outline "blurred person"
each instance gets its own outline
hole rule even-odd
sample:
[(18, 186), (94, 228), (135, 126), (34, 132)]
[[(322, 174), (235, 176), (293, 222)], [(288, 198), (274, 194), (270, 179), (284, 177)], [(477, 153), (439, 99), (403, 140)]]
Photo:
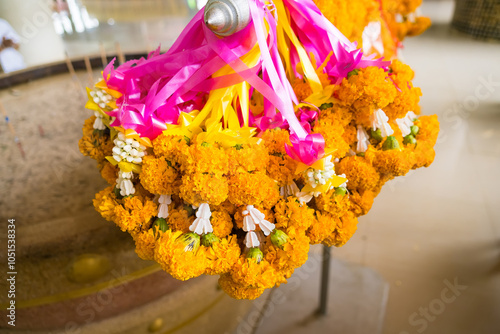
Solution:
[(4, 72), (6, 73), (19, 70), (26, 68), (23, 58), (21, 54), (18, 50), (19, 47), (20, 37), (8, 22), (0, 18), (0, 37), (1, 41), (0, 48), (0, 65)]

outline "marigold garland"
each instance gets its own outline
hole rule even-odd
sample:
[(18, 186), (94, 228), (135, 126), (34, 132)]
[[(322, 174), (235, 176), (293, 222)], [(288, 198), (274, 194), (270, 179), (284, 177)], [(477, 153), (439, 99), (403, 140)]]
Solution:
[[(180, 52), (177, 44), (165, 56), (154, 51), (148, 58), (126, 63), (115, 70), (108, 66), (101, 81), (88, 91), (89, 101), (86, 106), (95, 113), (85, 122), (79, 146), (82, 153), (96, 160), (101, 174), (111, 185), (98, 193), (93, 202), (95, 208), (103, 217), (133, 235), (138, 257), (157, 261), (163, 269), (181, 281), (203, 275), (220, 275), (219, 284), (226, 293), (234, 298), (255, 299), (266, 289), (282, 284), (307, 260), (310, 243), (339, 247), (344, 245), (356, 231), (359, 217), (367, 213), (385, 182), (416, 168), (430, 166), (440, 126), (436, 116), (420, 116), (419, 99), (422, 91), (411, 83), (414, 74), (410, 67), (397, 60), (387, 63), (367, 57), (351, 46), (335, 31), (344, 54), (325, 53), (317, 36), (304, 34), (293, 18), (313, 6), (312, 0), (276, 0), (272, 1), (250, 0), (252, 19), (266, 20), (266, 25), (253, 24), (255, 35), (248, 35), (248, 42), (237, 41), (243, 48), (252, 41), (255, 45), (238, 59), (215, 57), (224, 54), (226, 39), (211, 34), (202, 24), (200, 13), (187, 28), (199, 31), (205, 40), (193, 38), (191, 44), (181, 38), (192, 49), (189, 58), (202, 60), (191, 67), (206, 65), (196, 43), (213, 46), (211, 55), (223, 65), (209, 77), (188, 89), (178, 87), (174, 97), (159, 97), (169, 86), (171, 77), (147, 72), (147, 64), (162, 65)], [(419, 33), (427, 22), (413, 14), (421, 1), (358, 0), (350, 2), (314, 0), (322, 12), (345, 35), (374, 54), (392, 59), (400, 41), (406, 36)], [(277, 101), (261, 82), (269, 85), (273, 76), (284, 86), (272, 86), (293, 99)], [(260, 46), (271, 39), (258, 40), (259, 34), (278, 36), (268, 54)], [(276, 64), (276, 73), (258, 64), (279, 57), (284, 64)], [(317, 24), (317, 30), (334, 28)], [(186, 82), (200, 74), (196, 71)], [(132, 80), (123, 85), (123, 77)]]

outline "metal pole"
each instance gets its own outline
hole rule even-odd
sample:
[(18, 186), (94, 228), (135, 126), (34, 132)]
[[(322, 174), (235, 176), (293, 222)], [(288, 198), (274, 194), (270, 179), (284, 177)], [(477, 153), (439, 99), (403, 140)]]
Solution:
[(330, 260), (331, 256), (331, 251), (330, 247), (323, 245), (322, 271), (321, 274), (320, 299), (318, 314), (321, 316), (326, 316), (327, 312), (328, 292), (329, 282)]

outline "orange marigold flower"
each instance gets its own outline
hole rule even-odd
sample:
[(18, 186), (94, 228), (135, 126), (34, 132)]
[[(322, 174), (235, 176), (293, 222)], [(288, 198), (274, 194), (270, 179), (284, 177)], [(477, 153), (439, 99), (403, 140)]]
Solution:
[(280, 199), (279, 189), (277, 183), (267, 175), (262, 173), (257, 173), (253, 174), (244, 172), (246, 173), (238, 173), (229, 177), (228, 179), (229, 187), (229, 194), (228, 199), (234, 204), (239, 206), (244, 205), (254, 205), (254, 206), (262, 204), (266, 208), (272, 207)]
[(431, 26), (432, 23), (429, 17), (417, 17), (414, 23), (409, 27), (407, 36), (415, 36), (419, 35), (425, 31)]
[(140, 176), (140, 180), (145, 189), (154, 194), (174, 194), (178, 193), (182, 181), (179, 173), (164, 156), (157, 157), (151, 156), (144, 156), (142, 164), (142, 170)]
[(374, 199), (377, 195), (379, 191), (379, 188), (377, 192), (373, 191), (367, 190), (360, 192), (352, 191), (349, 197), (351, 204), (352, 211), (355, 215), (357, 217), (367, 214), (371, 208), (373, 204)]
[(253, 300), (261, 296), (265, 289), (263, 288), (255, 288), (244, 285), (239, 284), (235, 282), (232, 278), (230, 274), (221, 275), (218, 282), (223, 291), (233, 298), (238, 299), (244, 299)]
[(304, 234), (305, 232), (315, 220), (314, 210), (304, 204), (300, 204), (294, 197), (289, 197), (285, 200), (281, 200), (276, 205), (274, 209), (276, 222), (276, 228), (284, 231), (289, 237), (294, 238), (299, 234)]
[(344, 245), (353, 235), (357, 229), (357, 218), (351, 213), (349, 213), (337, 220), (337, 225), (333, 233), (325, 239), (323, 243), (328, 246), (333, 246), (340, 247)]
[(327, 119), (330, 120), (330, 123), (336, 123), (340, 124), (343, 128), (347, 127), (354, 119), (353, 114), (350, 107), (347, 107), (340, 104), (340, 102), (332, 103), (332, 107), (328, 107), (323, 109), (320, 113), (318, 119), (323, 120)]
[(310, 244), (310, 239), (304, 234), (297, 234), (293, 237), (290, 237), (286, 243), (284, 244), (282, 248), (277, 247), (270, 242), (268, 237), (268, 241), (266, 242), (264, 251), (265, 255), (264, 259), (270, 263), (277, 271), (282, 273), (286, 272), (293, 273), (294, 269), (300, 267), (307, 261)]
[(149, 230), (136, 233), (132, 233), (132, 236), (135, 242), (136, 247), (135, 251), (140, 258), (144, 260), (154, 260), (154, 252), (156, 240), (152, 227)]
[(378, 186), (379, 179), (379, 175), (377, 171), (364, 157), (354, 156), (350, 156), (342, 159), (336, 166), (336, 171), (338, 175), (345, 174), (348, 180), (347, 187), (349, 189), (372, 189)]
[(412, 168), (427, 167), (433, 162), (435, 155), (434, 146), (437, 140), (439, 132), (439, 122), (436, 115), (431, 116), (420, 116), (415, 125), (419, 126), (419, 131), (416, 137), (417, 139), (417, 144), (414, 149), (415, 155), (415, 162)]
[(95, 199), (93, 200), (93, 204), (97, 212), (99, 212), (103, 218), (109, 221), (114, 221), (115, 215), (115, 207), (122, 206), (118, 202), (114, 193), (114, 186), (110, 186), (97, 193)]
[(167, 222), (171, 230), (175, 232), (180, 231), (184, 233), (190, 233), (189, 227), (193, 222), (196, 216), (193, 215), (189, 216), (188, 211), (186, 211), (184, 207), (180, 206), (176, 208), (169, 209), (169, 215), (167, 219)]
[[(370, 145), (368, 149), (365, 153), (365, 158), (372, 163), (372, 164), (380, 174), (389, 174), (395, 176), (401, 176), (406, 174), (410, 170), (414, 163), (415, 155), (412, 149), (405, 147), (401, 149), (386, 150), (386, 151), (375, 148)], [(402, 148), (403, 144), (399, 144)]]
[(266, 171), (266, 168), (269, 158), (268, 152), (266, 146), (262, 143), (260, 144), (252, 144), (250, 145), (244, 144), (240, 147), (237, 148), (233, 147), (225, 150), (225, 154), (227, 155), (229, 164), (229, 174), (235, 174), (238, 172), (247, 172)]
[(276, 128), (276, 129), (267, 130), (261, 134), (261, 137), (264, 141), (264, 145), (267, 147), (269, 154), (277, 154), (282, 153), (280, 154), (286, 155), (285, 145), (286, 143), (291, 145), (289, 138), (289, 132), (283, 129)]
[(235, 283), (256, 288), (263, 288), (265, 289), (274, 287), (277, 282), (282, 282), (284, 277), (268, 262), (264, 259), (258, 263), (255, 259), (247, 259), (245, 255), (241, 255), (230, 271), (232, 278)]
[(166, 135), (162, 133), (152, 142), (153, 146), (154, 154), (157, 156), (162, 156), (166, 159), (171, 162), (172, 165), (176, 164), (180, 164), (183, 156), (188, 149), (188, 144), (184, 137), (178, 136)]
[(91, 137), (94, 131), (93, 125), (95, 121), (96, 118), (97, 117), (93, 115), (84, 121), (84, 125), (82, 129), (83, 137)]
[(193, 248), (192, 240), (188, 240), (180, 231), (175, 232), (168, 230), (161, 235), (160, 239), (156, 242), (156, 246), (154, 254), (154, 259), (161, 265), (162, 269), (166, 271), (175, 278), (184, 281), (202, 275), (205, 271), (209, 263), (203, 252), (198, 255), (199, 241), (197, 245)]
[(143, 230), (149, 227), (151, 219), (157, 215), (157, 205), (150, 199), (140, 196), (134, 196), (132, 197), (125, 197), (123, 200), (123, 205), (117, 206), (114, 209), (115, 218), (114, 221), (120, 227), (122, 231), (130, 231), (128, 232)]
[(82, 154), (90, 157), (95, 160), (99, 163), (103, 162), (106, 156), (110, 156), (112, 153), (112, 149), (114, 145), (107, 135), (100, 135), (96, 133), (89, 136), (85, 136), (80, 139), (79, 144), (79, 149)]
[(392, 73), (389, 77), (399, 89), (394, 99), (394, 101), (384, 108), (384, 111), (389, 118), (394, 121), (396, 119), (405, 117), (406, 113), (410, 111), (418, 112), (418, 104), (422, 93), (419, 87), (414, 87), (411, 81), (414, 76), (414, 72), (408, 65), (404, 64), (398, 60), (394, 60), (390, 66)]
[(201, 246), (199, 251), (203, 252), (209, 263), (206, 269), (205, 274), (212, 275), (220, 275), (225, 273), (229, 271), (233, 266), (236, 262), (240, 256), (241, 250), (237, 240), (236, 236), (230, 236), (227, 238), (223, 238), (218, 242), (214, 243), (209, 247)]
[(218, 205), (225, 201), (228, 197), (228, 182), (225, 176), (197, 173), (192, 174), (185, 174), (182, 178), (182, 184), (180, 188), (180, 197), (188, 203), (194, 205), (198, 206), (202, 203), (208, 203), (211, 205)]
[(84, 126), (82, 130), (83, 136), (78, 143), (80, 152), (85, 156), (88, 156), (100, 163), (104, 161), (105, 157), (112, 154), (112, 149), (114, 145), (108, 135), (101, 131), (96, 130), (92, 127), (96, 117), (93, 116), (85, 120)]
[(339, 158), (344, 156), (348, 153), (350, 148), (349, 143), (346, 142), (343, 137), (344, 131), (344, 127), (340, 124), (334, 120), (329, 118), (320, 118), (316, 123), (314, 127), (314, 132), (322, 135), (325, 140), (326, 151), (333, 151), (333, 158)]
[(354, 107), (353, 111), (358, 124), (360, 124), (367, 128), (371, 126), (370, 116), (375, 110), (384, 108), (389, 104), (393, 102), (397, 92), (395, 85), (389, 78), (388, 74), (383, 69), (375, 67), (368, 67), (364, 69), (360, 69), (356, 75), (352, 75), (348, 78), (344, 78), (340, 87), (337, 93), (340, 100), (344, 105)]
[(340, 195), (336, 194), (335, 189), (332, 189), (327, 192), (320, 195), (314, 199), (314, 203), (315, 207), (323, 213), (331, 215), (337, 218), (345, 214), (345, 212), (351, 209), (351, 203), (349, 199), (349, 195)]
[(115, 185), (116, 184), (116, 180), (118, 177), (118, 168), (110, 163), (106, 160), (104, 161), (103, 162), (102, 167), (100, 171), (101, 176), (111, 185)]
[(392, 75), (390, 76), (393, 81), (399, 86), (403, 86), (410, 82), (414, 79), (414, 72), (409, 65), (405, 64), (399, 60), (397, 59), (396, 59), (391, 62), (390, 68)]
[(226, 154), (224, 149), (212, 144), (204, 145), (204, 143), (195, 143), (189, 147), (182, 159), (182, 169), (186, 171), (186, 173), (209, 173), (214, 174), (219, 177), (228, 173), (229, 166), (228, 163), (228, 157)]
[(297, 162), (289, 157), (288, 155), (279, 154), (269, 156), (269, 162), (267, 168), (267, 173), (270, 178), (277, 181), (279, 187), (285, 186), (290, 184), (294, 181), (295, 173), (297, 166)]
[(439, 134), (439, 123), (437, 115), (432, 115), (428, 116), (420, 116), (414, 124), (419, 126), (419, 131), (416, 137), (419, 143), (423, 141), (427, 142), (433, 146), (436, 142)]
[(226, 237), (231, 233), (233, 226), (233, 222), (232, 218), (227, 211), (223, 210), (216, 210), (212, 211), (210, 222), (213, 228), (213, 233), (218, 237), (222, 239)]
[(226, 200), (218, 206), (215, 206), (211, 205), (211, 208), (216, 211), (218, 210), (225, 211), (230, 215), (233, 216), (235, 213), (237, 209), (237, 207), (232, 203), (228, 200)]
[(344, 132), (342, 136), (344, 141), (350, 146), (348, 147), (356, 147), (357, 141), (358, 141), (357, 136), (357, 126), (353, 123), (352, 122), (349, 126), (345, 127)]
[(307, 235), (310, 239), (311, 244), (318, 244), (323, 242), (323, 240), (333, 233), (338, 223), (339, 218), (329, 214), (323, 214), (316, 211), (316, 220), (310, 227), (307, 231)]

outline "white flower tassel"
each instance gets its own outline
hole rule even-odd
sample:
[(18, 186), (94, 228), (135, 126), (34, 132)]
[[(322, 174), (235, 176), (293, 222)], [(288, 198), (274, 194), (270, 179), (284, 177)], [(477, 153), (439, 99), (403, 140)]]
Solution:
[(246, 235), (245, 240), (245, 244), (247, 248), (251, 248), (258, 247), (260, 246), (260, 242), (258, 237), (256, 233), (253, 231), (249, 231)]
[(103, 122), (103, 117), (101, 113), (97, 111), (95, 111), (94, 114), (96, 117), (95, 122), (94, 120), (93, 128), (97, 130), (105, 130), (106, 128), (106, 127)]
[(248, 205), (245, 211), (243, 211), (243, 215), (245, 215), (244, 220), (244, 231), (248, 232), (254, 230), (256, 226), (254, 226), (258, 224), (263, 233), (267, 236), (275, 229), (275, 225), (266, 220), (265, 219), (265, 215), (262, 213), (252, 205)]
[(199, 207), (196, 213), (196, 217), (197, 217), (189, 228), (189, 230), (199, 235), (205, 234), (213, 232), (213, 228), (210, 222), (211, 212), (209, 205), (206, 203), (202, 203)]
[(133, 184), (131, 180), (133, 177), (133, 172), (125, 172), (119, 171), (118, 176), (119, 176), (117, 180), (117, 188), (120, 189), (120, 195), (123, 196), (127, 196), (131, 195), (135, 193), (135, 189)]
[(368, 55), (373, 47), (380, 55), (384, 55), (384, 46), (382, 41), (381, 30), (381, 23), (378, 21), (374, 22), (370, 22), (364, 29), (362, 34), (363, 52)]
[(405, 117), (400, 119), (396, 119), (396, 122), (398, 126), (402, 133), (402, 136), (405, 137), (410, 134), (411, 134), (411, 128), (414, 124), (413, 122), (417, 117), (414, 113), (413, 111), (409, 111), (405, 116)]
[(131, 138), (127, 138), (123, 133), (119, 132), (117, 138), (115, 138), (114, 143), (115, 145), (112, 151), (113, 155), (113, 159), (119, 162), (123, 161), (138, 164), (142, 163), (142, 158), (147, 154), (145, 146), (140, 144), (137, 140)]
[(381, 135), (382, 137), (386, 137), (392, 135), (394, 132), (388, 122), (390, 120), (389, 119), (386, 115), (383, 110), (379, 109), (375, 111), (371, 117), (372, 123), (372, 127), (374, 131), (378, 129), (382, 130), (381, 131)]
[(366, 149), (367, 151), (369, 144), (370, 146), (369, 136), (365, 129), (360, 125), (358, 125), (357, 128), (357, 146), (356, 150), (359, 152), (366, 152)]
[(171, 196), (172, 195), (161, 195), (158, 200), (159, 204), (158, 214), (158, 218), (163, 218), (165, 219), (169, 217), (168, 205), (172, 203)]

